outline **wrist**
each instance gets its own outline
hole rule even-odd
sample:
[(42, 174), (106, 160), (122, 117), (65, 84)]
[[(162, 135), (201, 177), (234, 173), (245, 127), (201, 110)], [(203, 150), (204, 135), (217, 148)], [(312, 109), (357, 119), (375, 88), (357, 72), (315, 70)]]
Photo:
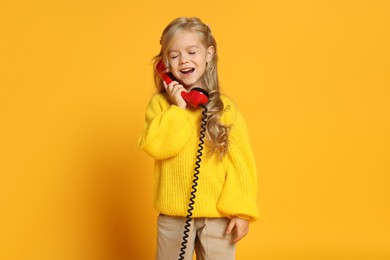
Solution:
[(176, 104), (175, 105), (184, 110), (186, 110), (187, 104), (184, 100), (183, 102), (179, 102)]
[(245, 220), (250, 221), (251, 219), (252, 218), (246, 215), (235, 215), (232, 217), (234, 217)]

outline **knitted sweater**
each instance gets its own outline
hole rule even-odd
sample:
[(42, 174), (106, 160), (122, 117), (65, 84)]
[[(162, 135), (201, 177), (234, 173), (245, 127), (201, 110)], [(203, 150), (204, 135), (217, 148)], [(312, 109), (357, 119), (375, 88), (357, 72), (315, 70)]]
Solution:
[[(201, 116), (201, 109), (188, 109), (184, 110), (172, 104), (165, 92), (153, 96), (148, 105), (144, 130), (138, 142), (139, 147), (155, 159), (153, 204), (156, 210), (163, 214), (177, 216), (186, 216), (191, 190), (200, 134)], [(221, 159), (216, 155), (210, 155), (206, 142), (203, 152), (194, 208), (192, 217), (229, 217), (236, 216), (255, 221), (258, 217), (258, 211), (256, 200), (257, 179), (255, 161), (251, 148), (245, 122), (234, 103), (225, 96), (221, 96), (225, 109), (221, 118), (221, 124), (230, 125), (228, 153)]]

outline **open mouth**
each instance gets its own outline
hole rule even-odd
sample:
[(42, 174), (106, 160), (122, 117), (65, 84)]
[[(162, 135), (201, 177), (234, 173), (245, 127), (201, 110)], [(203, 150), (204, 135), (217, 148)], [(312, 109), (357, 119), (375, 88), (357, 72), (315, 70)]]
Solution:
[(187, 69), (180, 70), (181, 73), (186, 74), (192, 73), (195, 69), (193, 68), (185, 68)]

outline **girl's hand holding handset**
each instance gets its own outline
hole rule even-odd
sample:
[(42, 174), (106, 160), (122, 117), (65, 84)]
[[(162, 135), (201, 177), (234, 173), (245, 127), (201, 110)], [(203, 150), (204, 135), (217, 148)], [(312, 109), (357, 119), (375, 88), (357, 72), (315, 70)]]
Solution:
[(186, 109), (187, 105), (187, 104), (181, 95), (181, 94), (183, 91), (187, 92), (183, 85), (176, 81), (172, 81), (168, 86), (163, 80), (163, 83), (167, 93), (168, 93), (169, 97), (173, 104), (183, 109)]

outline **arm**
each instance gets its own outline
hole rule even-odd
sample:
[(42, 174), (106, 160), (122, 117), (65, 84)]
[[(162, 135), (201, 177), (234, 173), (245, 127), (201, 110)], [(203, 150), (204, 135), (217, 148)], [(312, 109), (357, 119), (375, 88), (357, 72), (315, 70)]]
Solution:
[(220, 200), (218, 204), (218, 209), (228, 215), (232, 217), (232, 221), (236, 217), (251, 222), (257, 220), (258, 216), (258, 209), (256, 201), (257, 185), (257, 174), (255, 162), (245, 122), (242, 116), (236, 108), (232, 104), (229, 113), (230, 113), (228, 122), (230, 122), (232, 126), (229, 135), (229, 149), (227, 154), (228, 166), (225, 183), (223, 189)]
[(190, 132), (190, 123), (188, 119), (188, 112), (175, 105), (171, 105), (162, 94), (156, 95), (150, 101), (146, 111), (145, 124), (143, 132), (138, 142), (139, 148), (143, 150), (155, 159), (164, 159), (169, 158), (178, 154), (188, 140)]

